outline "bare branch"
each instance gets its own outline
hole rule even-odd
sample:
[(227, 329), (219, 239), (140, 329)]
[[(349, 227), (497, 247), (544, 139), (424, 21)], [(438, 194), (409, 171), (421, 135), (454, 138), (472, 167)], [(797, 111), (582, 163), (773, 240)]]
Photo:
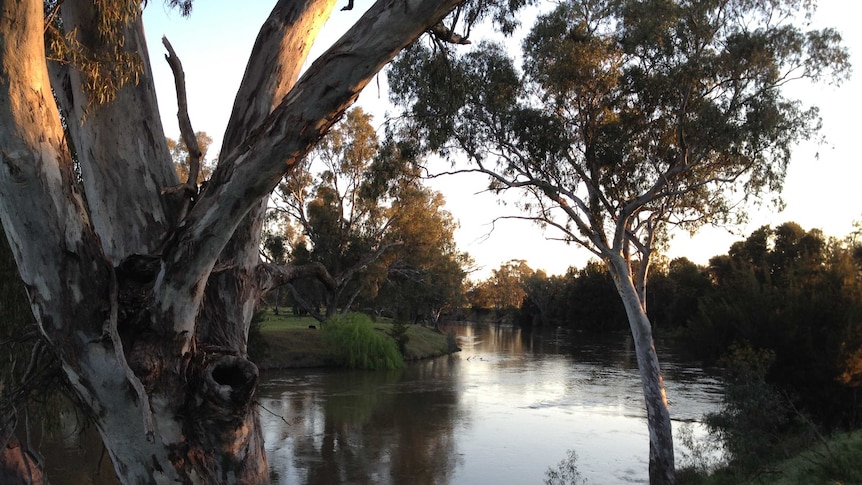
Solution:
[(291, 264), (285, 265), (281, 265), (273, 263), (261, 263), (257, 268), (257, 278), (262, 294), (278, 286), (287, 285), (300, 278), (315, 277), (331, 290), (335, 289), (337, 285), (336, 281), (330, 274), (323, 264), (316, 262), (306, 263), (308, 264), (296, 265)]
[(294, 285), (288, 283), (287, 287), (288, 286), (294, 299), (299, 303), (300, 307), (304, 309), (314, 318), (319, 322), (324, 322), (327, 318), (319, 312), (316, 308), (301, 295)]
[(336, 278), (338, 285), (341, 285), (348, 281), (358, 272), (364, 269), (381, 257), (384, 252), (393, 247), (404, 244), (404, 241), (397, 241), (385, 244), (384, 244), (377, 248), (375, 252), (370, 254), (344, 272), (338, 275)]
[(178, 110), (177, 115), (182, 139), (186, 146), (188, 152), (189, 164), (189, 173), (186, 185), (191, 187), (196, 193), (197, 181), (198, 175), (200, 171), (200, 160), (202, 156), (190, 119), (188, 112), (188, 106), (185, 82), (185, 77), (181, 62), (167, 38), (163, 35), (162, 42), (169, 53), (164, 56), (172, 70), (174, 77), (177, 95)]
[(239, 143), (223, 156), (205, 192), (189, 213), (165, 251), (166, 266), (158, 277), (155, 290), (162, 297), (155, 304), (158, 312), (168, 312), (174, 316), (163, 320), (170, 323), (172, 332), (188, 336), (181, 343), (185, 349), (195, 331), (195, 319), (205, 287), (201, 283), (212, 270), (216, 259), (250, 209), (266, 197), (279, 182), (284, 174), (293, 169), (355, 100), (361, 90), (396, 54), (444, 16), (458, 0), (400, 0), (393, 2), (379, 0), (350, 30), (311, 66), (275, 109), (260, 122), (255, 124)]
[(429, 31), (435, 38), (441, 41), (453, 44), (464, 45), (471, 44), (470, 40), (466, 37), (458, 34), (453, 31), (441, 21), (430, 28)]

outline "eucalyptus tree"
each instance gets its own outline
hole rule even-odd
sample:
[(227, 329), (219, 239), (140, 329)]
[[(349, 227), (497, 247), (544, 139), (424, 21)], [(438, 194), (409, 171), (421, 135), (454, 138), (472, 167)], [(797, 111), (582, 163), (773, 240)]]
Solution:
[(315, 317), (322, 320), (336, 313), (339, 308), (346, 312), (361, 293), (385, 276), (386, 267), (374, 267), (382, 265), (381, 255), (401, 243), (390, 236), (393, 222), (399, 215), (395, 201), (405, 189), (418, 183), (418, 176), (401, 160), (395, 161), (385, 158), (390, 151), (383, 152), (372, 122), (372, 116), (355, 107), (322, 139), (295, 176), (288, 177), (278, 186), (272, 211), (289, 225), (298, 227), (309, 246), (308, 260), (321, 263), (335, 280), (335, 285), (326, 293), (326, 315), (319, 315), (303, 291), (294, 286), (293, 293)]
[(817, 110), (787, 96), (783, 87), (801, 78), (814, 81), (841, 79), (848, 71), (848, 55), (834, 29), (810, 30), (796, 22), (810, 12), (814, 2), (795, 0), (758, 1), (736, 0), (675, 1), (671, 0), (567, 0), (540, 16), (523, 41), (523, 65), (520, 71), (502, 47), (487, 42), (460, 56), (444, 47), (416, 44), (402, 54), (390, 72), (392, 99), (405, 108), (410, 124), (422, 134), (428, 150), (469, 160), (469, 170), (489, 175), (491, 190), (522, 193), (522, 217), (559, 230), (567, 241), (589, 249), (607, 265), (624, 304), (637, 351), (649, 426), (651, 483), (673, 483), (675, 478), (670, 416), (646, 307), (645, 289), (654, 252), (665, 241), (670, 225), (693, 230), (705, 223), (730, 221), (745, 200), (755, 200), (780, 189), (793, 144), (812, 136), (819, 127)]
[(398, 215), (392, 222), (391, 237), (400, 243), (383, 257), (387, 273), (378, 285), (372, 303), (377, 310), (390, 310), (397, 318), (409, 318), (414, 321), (427, 320), (437, 328), (443, 312), (457, 307), (463, 303), (464, 290), (463, 286), (467, 271), (472, 264), (469, 255), (458, 251), (454, 238), (454, 232), (457, 226), (452, 214), (444, 209), (445, 200), (441, 194), (417, 184), (412, 184), (400, 190), (398, 199), (394, 201), (393, 208)]
[[(172, 158), (175, 170), (180, 180), (188, 180), (190, 168), (190, 152), (183, 138), (176, 140), (167, 136), (166, 141), (167, 146)], [(199, 153), (199, 168), (196, 181), (199, 185), (209, 178), (215, 165), (213, 161), (207, 162), (207, 154), (213, 140), (206, 132), (200, 131), (194, 133)]]
[[(427, 31), (441, 41), (462, 41), (463, 15), (444, 20), (458, 0), (379, 0), (339, 40), (300, 75), (312, 43), (337, 0), (278, 1), (257, 35), (223, 140), (218, 165), (203, 191), (193, 175), (200, 156), (187, 110), (181, 109), (180, 124), (192, 163), (187, 181), (176, 178), (158, 111), (138, 0), (44, 2), (40, 0), (0, 0), (0, 217), (38, 327), (101, 436), (121, 483), (263, 483), (270, 479), (254, 397), (259, 372), (246, 357), (247, 334), (255, 303), (269, 288), (297, 277), (301, 268), (260, 263), (259, 247), (264, 201), (356, 99), (361, 89), (401, 50)], [(503, 20), (508, 3), (481, 2), (465, 3), (471, 21), (496, 12)], [(181, 107), (186, 106), (180, 59), (165, 41)], [(169, 0), (188, 12), (190, 0)]]
[[(333, 278), (335, 285), (325, 292), (325, 314), (317, 313), (320, 285), (303, 281), (291, 285), (294, 297), (311, 314), (322, 321), (339, 311), (346, 311), (361, 300), (365, 306), (376, 306), (387, 300), (386, 306), (415, 308), (417, 304), (437, 317), (458, 291), (463, 274), (454, 241), (454, 223), (450, 214), (443, 209), (445, 202), (441, 195), (422, 186), (419, 171), (409, 142), (388, 139), (381, 143), (373, 126), (371, 116), (356, 107), (325, 136), (296, 174), (279, 185), (271, 211), (285, 222), (285, 228), (298, 228), (308, 245), (294, 249), (293, 259), (320, 263)], [(388, 299), (378, 299), (378, 292), (385, 286)], [(397, 293), (399, 302), (391, 300)]]
[[(0, 483), (23, 483), (28, 479), (40, 484), (42, 479), (36, 456), (29, 447), (33, 444), (29, 439), (29, 423), (41, 421), (51, 414), (51, 404), (56, 404), (58, 393), (63, 387), (58, 366), (45, 342), (36, 331), (33, 316), (30, 310), (25, 289), (18, 274), (12, 253), (0, 226), (0, 303), (0, 445)], [(16, 446), (6, 446), (17, 441)]]

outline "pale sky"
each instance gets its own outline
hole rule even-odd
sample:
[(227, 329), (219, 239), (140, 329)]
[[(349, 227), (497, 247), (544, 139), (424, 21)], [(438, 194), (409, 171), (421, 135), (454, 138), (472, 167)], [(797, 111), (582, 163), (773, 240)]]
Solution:
[[(749, 213), (751, 224), (733, 229), (704, 228), (692, 239), (686, 234), (677, 235), (670, 244), (669, 258), (684, 256), (699, 264), (706, 264), (710, 257), (727, 252), (730, 245), (764, 224), (777, 225), (787, 221), (797, 222), (805, 229), (820, 228), (826, 235), (842, 237), (851, 232), (853, 220), (862, 220), (862, 157), (856, 147), (862, 124), (856, 119), (862, 112), (862, 80), (854, 76), (840, 86), (798, 84), (793, 91), (804, 103), (820, 106), (826, 143), (801, 145), (795, 149), (783, 192), (786, 208), (780, 214), (768, 208), (752, 208)], [(275, 2), (256, 0), (241, 3), (225, 0), (196, 1), (191, 17), (184, 18), (158, 1), (151, 1), (145, 11), (144, 18), (157, 92), (166, 136), (178, 138), (176, 98), (172, 74), (163, 56), (162, 35), (167, 36), (182, 62), (186, 77), (190, 119), (195, 130), (207, 132), (214, 140), (213, 151), (218, 150), (249, 55), (258, 31)], [(549, 274), (561, 274), (570, 266), (582, 267), (592, 254), (579, 247), (548, 239), (559, 236), (550, 230), (545, 234), (536, 226), (524, 221), (500, 221), (490, 234), (493, 217), (517, 213), (513, 207), (502, 207), (492, 195), (477, 193), (488, 184), (482, 176), (453, 176), (434, 180), (428, 184), (445, 195), (448, 209), (461, 224), (455, 236), (460, 249), (471, 254), (480, 268), (472, 277), (480, 280), (509, 259), (525, 259), (533, 269), (543, 269)], [(862, 66), (862, 44), (854, 2), (843, 0), (820, 0), (814, 25), (835, 27), (842, 33), (854, 66)], [(323, 29), (310, 58), (314, 59), (361, 15), (361, 8), (371, 6), (371, 0), (356, 1), (356, 10), (343, 12), (337, 7)], [(359, 105), (375, 115), (375, 122), (382, 123), (388, 106), (385, 75), (381, 74), (360, 96)]]

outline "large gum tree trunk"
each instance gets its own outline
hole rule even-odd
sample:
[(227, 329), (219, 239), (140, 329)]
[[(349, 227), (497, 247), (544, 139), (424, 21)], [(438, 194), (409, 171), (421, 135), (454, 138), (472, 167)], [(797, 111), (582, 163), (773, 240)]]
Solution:
[[(255, 302), (268, 289), (308, 273), (322, 274), (321, 267), (280, 267), (260, 264), (257, 254), (263, 200), (353, 102), (361, 90), (393, 56), (446, 14), (457, 2), (453, 0), (389, 0), (377, 2), (341, 40), (297, 78), (312, 41), (333, 8), (335, 0), (278, 1), (260, 34), (247, 68), (221, 152), (220, 162), (206, 189), (186, 212), (171, 187), (177, 184), (167, 152), (149, 74), (149, 62), (139, 17), (125, 27), (122, 49), (138, 54), (145, 63), (141, 83), (124, 86), (109, 105), (94, 105), (82, 87), (82, 76), (67, 65), (52, 64), (50, 77), (45, 55), (43, 2), (39, 0), (0, 0), (0, 216), (40, 329), (62, 362), (62, 367), (100, 433), (122, 483), (267, 483), (269, 478), (254, 398), (258, 372), (245, 355), (248, 325)], [(61, 12), (65, 30), (75, 31), (82, 46), (99, 46), (94, 10), (90, 2), (64, 2)], [(83, 182), (79, 184), (66, 136), (77, 153)], [(68, 133), (63, 132), (57, 101), (66, 117)]]
[(631, 276), (628, 264), (622, 256), (614, 255), (607, 258), (608, 266), (625, 308), (629, 322), (641, 378), (647, 416), (650, 448), (649, 455), (649, 479), (651, 485), (663, 485), (675, 483), (675, 471), (672, 429), (666, 393), (652, 334), (652, 328)]

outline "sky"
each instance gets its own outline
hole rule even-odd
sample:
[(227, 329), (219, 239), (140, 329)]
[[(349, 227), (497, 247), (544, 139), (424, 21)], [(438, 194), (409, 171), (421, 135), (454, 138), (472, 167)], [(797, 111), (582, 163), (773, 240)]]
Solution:
[[(857, 74), (837, 87), (823, 84), (814, 86), (801, 82), (791, 88), (790, 94), (807, 104), (819, 106), (823, 124), (824, 143), (808, 142), (795, 147), (782, 194), (786, 206), (781, 213), (767, 205), (747, 208), (750, 221), (747, 225), (728, 228), (705, 227), (692, 237), (685, 233), (675, 234), (667, 253), (668, 258), (685, 257), (699, 264), (706, 264), (710, 257), (725, 253), (733, 242), (743, 239), (758, 227), (792, 221), (807, 229), (819, 228), (828, 236), (842, 237), (853, 231), (853, 221), (862, 221), (862, 153), (856, 145), (862, 133), (859, 117), (862, 112), (862, 79)], [(275, 2), (257, 0), (242, 2), (242, 7), (230, 0), (203, 0), (195, 2), (192, 16), (185, 18), (157, 1), (150, 2), (144, 13), (144, 21), (159, 104), (166, 136), (178, 138), (177, 110), (173, 76), (163, 56), (162, 35), (168, 38), (182, 62), (186, 78), (190, 117), (195, 131), (204, 131), (214, 139), (213, 152), (219, 145), (257, 33)], [(514, 206), (500, 204), (493, 195), (481, 192), (487, 180), (479, 175), (459, 175), (432, 179), (427, 184), (447, 197), (447, 208), (460, 224), (455, 236), (460, 250), (470, 253), (478, 266), (470, 278), (476, 280), (485, 278), (501, 264), (514, 259), (525, 259), (530, 267), (550, 274), (563, 274), (570, 266), (581, 267), (593, 256), (587, 250), (556, 240), (559, 236), (552, 229), (545, 232), (527, 221), (503, 220), (494, 221), (497, 217), (518, 214)], [(854, 66), (862, 66), (862, 39), (853, 3), (846, 0), (820, 0), (817, 12), (812, 20), (815, 27), (833, 26), (842, 34)], [(338, 5), (323, 29), (309, 57), (310, 63), (360, 17), (362, 9), (371, 5), (371, 0), (360, 0), (353, 11), (340, 11)], [(389, 109), (385, 74), (380, 74), (359, 97), (358, 105), (375, 116), (375, 123), (382, 124)]]

